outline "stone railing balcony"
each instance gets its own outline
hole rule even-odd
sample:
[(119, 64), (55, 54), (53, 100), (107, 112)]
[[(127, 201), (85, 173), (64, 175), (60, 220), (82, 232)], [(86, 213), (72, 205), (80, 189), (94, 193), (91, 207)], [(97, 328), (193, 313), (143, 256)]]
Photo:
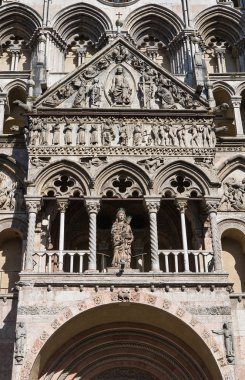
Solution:
[(33, 271), (40, 273), (53, 273), (58, 271), (62, 271), (70, 273), (83, 273), (85, 269), (84, 260), (84, 256), (88, 260), (89, 251), (87, 250), (79, 251), (81, 250), (66, 250), (62, 251), (56, 250), (51, 250), (49, 251), (35, 251), (33, 255)]
[[(62, 251), (56, 250), (51, 250), (49, 251), (35, 251), (33, 255), (33, 271), (39, 273), (54, 273), (60, 271), (67, 273), (83, 273), (88, 269), (89, 251), (87, 250), (66, 250)], [(180, 249), (181, 250), (159, 250), (158, 252), (161, 265), (161, 273), (180, 273), (184, 272), (184, 251)], [(208, 273), (213, 271), (213, 252), (209, 251), (195, 250), (188, 250), (188, 255), (190, 272), (195, 273)], [(111, 261), (111, 256), (107, 254), (97, 252), (97, 269), (102, 273), (106, 273)], [(132, 254), (132, 258), (136, 260), (136, 269), (140, 272), (145, 272), (145, 267), (144, 263), (147, 253)], [(164, 260), (160, 260), (163, 256)]]
[[(196, 273), (207, 273), (213, 271), (213, 252), (209, 251), (197, 250), (188, 250), (188, 255), (190, 271)], [(164, 273), (171, 273), (169, 272), (177, 273), (184, 272), (184, 250), (159, 250), (159, 256), (164, 255)]]

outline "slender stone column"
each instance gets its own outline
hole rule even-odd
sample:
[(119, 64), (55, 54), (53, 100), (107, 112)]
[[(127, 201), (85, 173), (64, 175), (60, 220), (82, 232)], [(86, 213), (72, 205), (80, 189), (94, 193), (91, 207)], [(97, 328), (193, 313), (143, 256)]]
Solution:
[(158, 236), (157, 217), (157, 213), (160, 207), (160, 200), (150, 199), (145, 201), (147, 209), (149, 214), (150, 228), (150, 236), (151, 258), (151, 270), (155, 272), (159, 272), (160, 270), (159, 256), (158, 249)]
[(5, 105), (7, 97), (7, 94), (3, 93), (0, 93), (0, 135), (3, 134), (4, 121), (5, 109)]
[(236, 134), (239, 135), (244, 135), (243, 125), (242, 122), (240, 108), (241, 103), (242, 99), (242, 97), (240, 96), (234, 96), (230, 98), (233, 106), (234, 112), (235, 121), (236, 127)]
[(92, 271), (96, 271), (97, 269), (96, 264), (97, 242), (97, 215), (99, 211), (100, 207), (100, 202), (99, 200), (91, 199), (86, 199), (86, 205), (87, 211), (89, 215), (89, 253), (90, 251), (89, 259), (88, 270)]
[(58, 205), (58, 209), (60, 212), (60, 220), (59, 239), (59, 263), (58, 267), (59, 271), (63, 271), (63, 260), (64, 252), (63, 254), (64, 249), (64, 245), (65, 225), (65, 214), (68, 204), (68, 200), (67, 198), (61, 199), (58, 198), (57, 201)]
[(177, 207), (180, 212), (181, 220), (181, 221), (182, 241), (184, 253), (184, 270), (185, 272), (189, 272), (189, 261), (188, 250), (187, 235), (186, 228), (185, 213), (187, 206), (187, 199), (176, 199)]
[(32, 271), (33, 269), (33, 265), (32, 256), (34, 252), (35, 237), (35, 233), (36, 217), (41, 205), (41, 200), (42, 199), (38, 198), (25, 197), (26, 206), (28, 211), (28, 231), (27, 240), (26, 255), (25, 259), (24, 270), (28, 271)]
[(218, 232), (217, 217), (217, 211), (219, 204), (219, 200), (215, 199), (216, 200), (206, 200), (206, 209), (209, 215), (210, 224), (212, 239), (212, 244), (214, 256), (214, 267), (215, 271), (221, 271), (223, 270), (221, 253), (221, 246), (220, 237)]

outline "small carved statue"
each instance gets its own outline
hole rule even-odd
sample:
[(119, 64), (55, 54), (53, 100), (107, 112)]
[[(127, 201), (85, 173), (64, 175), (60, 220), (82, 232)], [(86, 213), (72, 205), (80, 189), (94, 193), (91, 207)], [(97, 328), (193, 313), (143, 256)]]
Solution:
[(151, 134), (152, 140), (154, 145), (159, 145), (159, 125), (156, 123), (157, 124), (153, 124)]
[(110, 95), (112, 96), (113, 104), (116, 105), (129, 105), (131, 102), (132, 89), (130, 86), (129, 82), (126, 77), (124, 73), (124, 71), (122, 67), (118, 67), (116, 71), (115, 75), (113, 79), (112, 84), (110, 91)]
[(80, 145), (85, 145), (86, 139), (86, 125), (85, 125), (81, 123), (78, 127), (77, 132), (77, 144)]
[(140, 123), (137, 123), (135, 127), (134, 126), (133, 138), (133, 142), (134, 146), (140, 146), (142, 143), (142, 128)]
[(97, 125), (92, 125), (91, 128), (91, 132), (90, 130), (91, 134), (90, 143), (93, 145), (97, 145), (98, 143), (98, 129)]
[(38, 119), (34, 121), (33, 122), (30, 129), (30, 144), (35, 146), (39, 145), (40, 142), (39, 139), (42, 128), (42, 124), (41, 120), (38, 120)]
[(101, 88), (99, 84), (99, 78), (98, 80), (97, 78), (93, 80), (92, 85), (89, 89), (88, 91), (89, 99), (89, 106), (92, 107), (100, 107), (101, 97)]
[(194, 144), (194, 141), (197, 147), (198, 147), (199, 143), (198, 145), (198, 129), (196, 124), (194, 122), (193, 124), (188, 130), (188, 131), (191, 135), (190, 142), (190, 146), (194, 146), (193, 142)]
[(140, 77), (139, 85), (139, 89), (140, 99), (142, 106), (142, 107), (147, 108), (151, 108), (151, 99), (152, 99), (154, 94), (153, 92), (154, 88), (153, 83), (153, 77), (146, 72)]
[(59, 145), (60, 143), (60, 127), (59, 123), (58, 123), (54, 125), (53, 128), (53, 145)]
[(123, 146), (127, 146), (128, 144), (128, 131), (127, 126), (125, 122), (123, 122), (120, 127), (119, 136), (119, 143)]
[(69, 122), (69, 124), (67, 124), (64, 128), (64, 141), (66, 145), (71, 145), (72, 143), (72, 127)]
[(116, 137), (115, 136), (113, 128), (111, 124), (111, 121), (108, 120), (104, 125), (102, 131), (102, 144), (105, 145), (111, 145), (112, 140)]
[(176, 109), (175, 101), (172, 92), (172, 84), (170, 80), (162, 77), (159, 77), (157, 83), (157, 88), (156, 95), (159, 100), (160, 104), (160, 108), (167, 109)]
[(131, 217), (127, 217), (124, 209), (119, 209), (116, 215), (116, 220), (113, 224), (111, 232), (112, 241), (113, 249), (113, 254), (112, 267), (119, 267), (122, 262), (125, 263), (125, 268), (130, 268), (131, 258), (131, 245), (133, 241), (133, 236), (132, 231), (130, 225)]
[(73, 107), (78, 108), (82, 108), (86, 106), (86, 80), (83, 78), (82, 77), (80, 81), (78, 81), (77, 85), (77, 87), (79, 83), (79, 88), (77, 92), (76, 96), (73, 103)]
[(26, 331), (25, 326), (23, 322), (19, 322), (17, 325), (16, 331), (15, 346), (15, 356), (16, 364), (22, 364), (23, 362), (25, 351), (26, 335)]
[(231, 329), (228, 325), (228, 323), (224, 323), (223, 325), (223, 329), (218, 331), (212, 330), (212, 332), (219, 335), (223, 335), (224, 339), (224, 343), (226, 352), (226, 356), (229, 363), (233, 363), (234, 361), (234, 355), (233, 342), (233, 338)]
[(48, 125), (44, 123), (42, 126), (40, 136), (40, 145), (46, 145), (48, 141), (48, 136), (49, 132)]

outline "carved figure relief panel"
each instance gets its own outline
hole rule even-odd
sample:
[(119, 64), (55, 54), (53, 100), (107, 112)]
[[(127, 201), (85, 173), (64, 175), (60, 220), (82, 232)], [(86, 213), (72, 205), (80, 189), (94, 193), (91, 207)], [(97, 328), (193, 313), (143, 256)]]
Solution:
[(223, 193), (220, 204), (220, 211), (245, 211), (245, 172), (241, 171), (242, 170), (237, 170), (229, 175), (223, 182)]
[[(174, 118), (124, 118), (86, 117), (81, 117), (77, 116), (71, 117), (66, 116), (64, 117), (31, 118), (29, 130), (26, 135), (29, 145), (38, 146), (43, 146), (52, 145), (56, 146), (63, 145), (69, 146), (73, 145), (88, 146), (127, 146), (131, 147), (172, 146), (184, 148), (214, 148), (216, 144), (216, 133), (211, 120), (188, 118), (190, 119)], [(128, 88), (123, 96), (127, 97)], [(122, 97), (118, 95), (121, 99), (115, 100), (122, 102)], [(111, 97), (114, 99), (115, 94)], [(124, 101), (127, 101), (125, 97)]]
[(1, 173), (0, 171), (0, 211), (21, 211), (21, 210), (23, 203), (23, 189), (21, 185), (13, 179), (6, 173), (2, 171)]
[(152, 67), (150, 63), (146, 62), (145, 57), (138, 54), (132, 46), (128, 47), (123, 42), (118, 42), (109, 49), (105, 48), (103, 53), (96, 59), (92, 59), (90, 64), (84, 68), (78, 69), (76, 73), (68, 80), (64, 80), (56, 90), (50, 90), (40, 102), (44, 106), (63, 108), (107, 108), (111, 107), (122, 108), (131, 108), (162, 109), (171, 110), (169, 109), (205, 110), (205, 101), (203, 98), (203, 103), (182, 84), (169, 74), (161, 72), (160, 68)]

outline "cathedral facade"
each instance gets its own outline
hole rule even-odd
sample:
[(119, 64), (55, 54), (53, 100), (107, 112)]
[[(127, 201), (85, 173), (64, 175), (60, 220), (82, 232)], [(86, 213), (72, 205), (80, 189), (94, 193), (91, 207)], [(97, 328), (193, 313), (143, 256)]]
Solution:
[(245, 25), (243, 0), (198, 2), (194, 0), (171, 1), (155, 0), (42, 0), (2, 0), (0, 7), (0, 302), (0, 380), (137, 380), (243, 380), (245, 371), (245, 67), (244, 37)]

